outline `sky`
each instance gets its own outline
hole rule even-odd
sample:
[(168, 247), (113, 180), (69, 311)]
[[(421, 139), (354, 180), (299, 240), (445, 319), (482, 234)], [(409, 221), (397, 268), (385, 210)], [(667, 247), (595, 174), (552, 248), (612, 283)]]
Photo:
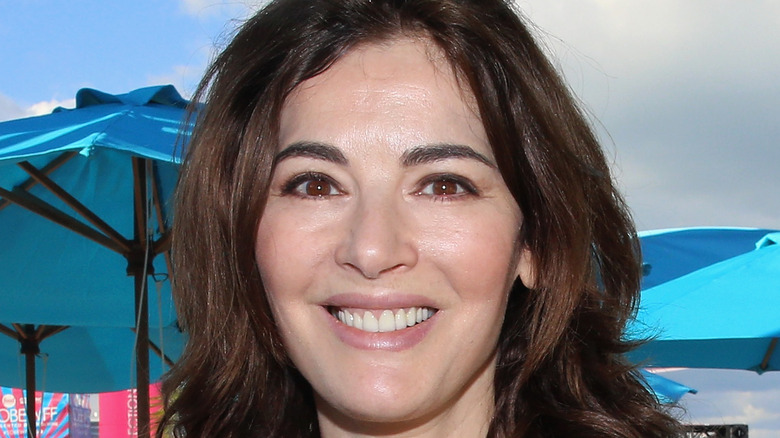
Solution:
[[(772, 0), (516, 0), (589, 115), (612, 162), (615, 174), (640, 230), (693, 226), (738, 226), (780, 229), (780, 206), (775, 168), (780, 160), (780, 2)], [(48, 112), (57, 106), (73, 107), (76, 90), (86, 86), (115, 94), (150, 85), (173, 84), (187, 98), (193, 91), (208, 62), (240, 23), (259, 2), (203, 0), (135, 1), (130, 2), (29, 0), (0, 2), (0, 121)], [(748, 423), (751, 438), (780, 436), (780, 372), (762, 375), (741, 371), (679, 370), (663, 374), (699, 390), (698, 394), (683, 397), (687, 421), (694, 423)]]

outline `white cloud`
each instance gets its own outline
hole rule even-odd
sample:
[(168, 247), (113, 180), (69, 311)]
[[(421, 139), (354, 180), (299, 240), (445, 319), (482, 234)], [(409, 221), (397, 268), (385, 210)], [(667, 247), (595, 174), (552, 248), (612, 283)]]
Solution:
[(780, 58), (773, 55), (780, 52), (780, 3), (756, 0), (740, 2), (738, 7), (726, 0), (628, 2), (608, 0), (586, 0), (551, 2), (540, 0), (517, 0), (520, 6), (539, 27), (539, 31), (576, 94), (586, 102), (586, 106), (606, 129), (601, 135), (610, 150), (616, 150), (618, 174), (641, 229), (701, 225), (779, 226), (780, 204), (769, 202), (779, 181), (773, 164), (780, 160), (776, 139), (780, 137), (780, 128), (776, 120), (776, 107), (780, 97)]
[(751, 438), (767, 438), (780, 436), (780, 372), (769, 372), (759, 375), (754, 372), (735, 370), (671, 369), (667, 369), (662, 376), (682, 383), (698, 390), (697, 394), (684, 396), (681, 401), (686, 413), (682, 419), (689, 424), (748, 424)]
[(24, 109), (11, 99), (4, 95), (0, 94), (0, 121), (10, 120), (26, 116), (27, 115)]
[(780, 390), (764, 392), (726, 391), (719, 394), (721, 400), (727, 402), (720, 406), (720, 414), (707, 417), (697, 417), (696, 424), (745, 424), (749, 426), (749, 435), (754, 438), (762, 438), (776, 437), (778, 429), (780, 429), (780, 413), (777, 408), (776, 402), (780, 396)]
[(64, 100), (51, 99), (53, 100), (39, 102), (32, 105), (26, 110), (29, 116), (34, 116), (48, 114), (52, 112), (55, 108), (59, 107), (70, 108), (74, 108), (76, 104), (75, 98), (71, 98)]
[(55, 108), (60, 106), (68, 108), (76, 107), (74, 98), (64, 100), (52, 99), (48, 101), (42, 101), (25, 107), (14, 101), (8, 97), (0, 94), (0, 121), (10, 120), (19, 118), (49, 114)]

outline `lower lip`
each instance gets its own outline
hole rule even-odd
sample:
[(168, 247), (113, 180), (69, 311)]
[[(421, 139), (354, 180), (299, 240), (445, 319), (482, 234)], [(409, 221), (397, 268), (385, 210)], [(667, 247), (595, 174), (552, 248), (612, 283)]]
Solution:
[(401, 351), (410, 349), (419, 344), (425, 337), (436, 322), (436, 314), (424, 322), (407, 328), (390, 332), (368, 332), (360, 330), (342, 323), (337, 319), (333, 317), (327, 309), (323, 308), (329, 323), (338, 338), (344, 343), (354, 348), (366, 350)]

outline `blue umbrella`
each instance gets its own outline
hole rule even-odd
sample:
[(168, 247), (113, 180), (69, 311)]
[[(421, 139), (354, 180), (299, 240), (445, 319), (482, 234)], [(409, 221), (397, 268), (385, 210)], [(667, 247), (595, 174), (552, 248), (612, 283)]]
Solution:
[[(148, 391), (149, 353), (149, 325), (163, 329), (175, 329), (176, 318), (166, 277), (170, 270), (168, 261), (170, 207), (168, 201), (177, 177), (178, 158), (175, 149), (188, 135), (189, 125), (183, 133), (183, 118), (188, 102), (171, 86), (142, 88), (125, 94), (115, 95), (84, 88), (77, 93), (75, 110), (57, 108), (52, 114), (0, 123), (0, 235), (3, 245), (0, 255), (0, 324), (0, 332), (16, 337), (27, 357), (27, 394), (34, 394), (35, 355), (56, 338), (74, 327), (86, 327), (94, 334), (102, 328), (119, 328), (137, 331), (138, 392)], [(87, 374), (85, 380), (93, 383), (90, 392), (116, 389)], [(147, 281), (159, 284), (158, 294), (147, 294)], [(143, 417), (148, 410), (139, 405), (139, 422), (149, 422)], [(121, 355), (107, 360), (127, 361), (127, 356)], [(148, 394), (139, 393), (139, 403), (148, 400)]]
[(678, 401), (685, 395), (689, 393), (696, 394), (697, 390), (675, 381), (661, 376), (653, 372), (642, 369), (641, 374), (647, 386), (656, 396), (661, 403), (668, 404), (674, 403)]
[[(40, 343), (39, 352), (35, 357), (37, 374), (36, 379), (36, 390), (48, 392), (83, 393), (93, 393), (96, 383), (101, 387), (114, 388), (127, 388), (133, 378), (134, 346), (137, 341), (135, 331), (124, 327), (84, 327), (72, 326), (46, 338)], [(150, 336), (153, 348), (159, 348), (157, 354), (150, 354), (150, 373), (153, 379), (171, 367), (171, 362), (180, 355), (183, 348), (183, 340), (180, 332), (174, 327), (157, 327), (150, 330)], [(22, 388), (26, 386), (26, 379), (24, 362), (26, 358), (19, 354), (19, 342), (15, 339), (16, 329), (7, 336), (0, 336), (0, 366), (3, 379), (1, 386)], [(111, 360), (93, 360), (98, 357), (111, 358)]]
[(653, 340), (631, 354), (633, 359), (649, 366), (738, 369), (753, 370), (760, 373), (780, 369), (780, 355), (775, 353), (780, 331), (780, 244), (780, 231), (762, 229), (712, 228), (693, 228), (640, 233), (646, 270), (639, 312), (627, 331), (629, 337), (655, 336)]

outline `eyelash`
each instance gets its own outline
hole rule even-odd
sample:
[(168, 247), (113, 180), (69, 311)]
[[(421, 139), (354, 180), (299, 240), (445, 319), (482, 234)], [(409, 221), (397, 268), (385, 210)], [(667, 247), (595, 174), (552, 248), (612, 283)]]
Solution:
[(315, 172), (306, 172), (294, 176), (285, 183), (282, 187), (281, 193), (284, 195), (291, 195), (305, 198), (320, 199), (329, 195), (311, 195), (306, 193), (302, 190), (299, 190), (303, 185), (314, 182), (321, 182), (330, 185), (331, 191), (335, 190), (340, 194), (344, 192), (337, 183), (331, 178), (323, 174)]
[[(476, 196), (481, 193), (472, 182), (466, 178), (452, 174), (436, 174), (427, 177), (421, 181), (420, 188), (413, 193), (419, 196), (428, 196), (433, 198), (434, 200), (449, 201), (468, 196)], [(456, 184), (456, 193), (451, 194), (437, 195), (434, 193), (424, 193), (432, 184), (442, 184)], [(431, 192), (435, 189), (431, 188)]]
[[(449, 201), (468, 196), (478, 196), (480, 193), (473, 183), (466, 178), (452, 174), (435, 174), (427, 177), (422, 180), (413, 194), (419, 196), (426, 196), (430, 197), (434, 200)], [(327, 175), (316, 172), (307, 172), (293, 176), (282, 186), (281, 195), (290, 195), (310, 199), (320, 199), (333, 195), (327, 194), (311, 195), (306, 193), (301, 187), (312, 182), (321, 182), (330, 186), (331, 191), (335, 190), (339, 194), (344, 193), (340, 186), (331, 178)], [(435, 188), (430, 186), (436, 184), (456, 184), (456, 193), (439, 195), (434, 194)], [(429, 190), (432, 193), (424, 193)]]

